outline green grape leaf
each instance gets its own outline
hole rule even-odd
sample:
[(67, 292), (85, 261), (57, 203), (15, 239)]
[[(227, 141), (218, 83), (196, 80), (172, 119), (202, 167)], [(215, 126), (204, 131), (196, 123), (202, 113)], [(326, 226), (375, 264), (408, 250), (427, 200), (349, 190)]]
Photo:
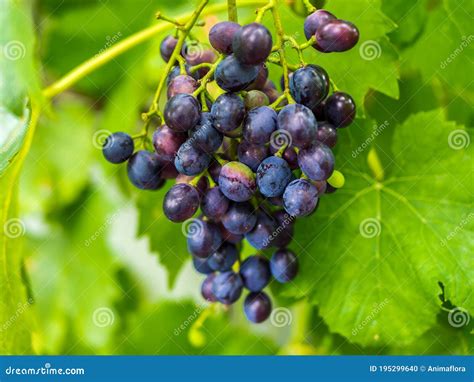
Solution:
[[(377, 0), (357, 0), (351, 1), (335, 0), (328, 4), (327, 9), (339, 18), (353, 22), (359, 28), (360, 36), (358, 44), (348, 52), (324, 54), (310, 48), (305, 51), (306, 62), (320, 65), (327, 70), (328, 74), (340, 90), (349, 93), (354, 99), (358, 107), (358, 113), (364, 116), (364, 98), (371, 88), (394, 98), (398, 98), (398, 79), (397, 54), (386, 36), (397, 26), (381, 11), (381, 2)], [(282, 19), (286, 34), (305, 41), (303, 30), (303, 18), (296, 17), (292, 12), (282, 12)], [(294, 52), (291, 59), (291, 63), (299, 63)], [(287, 51), (291, 52), (289, 46)]]
[(376, 182), (370, 173), (377, 168), (372, 152), (370, 168), (366, 162), (371, 142), (385, 129), (379, 127), (369, 137), (360, 120), (342, 133), (336, 161), (337, 168), (347, 177), (345, 187), (334, 194), (323, 196), (318, 211), (311, 217), (297, 223), (293, 249), (300, 255), (301, 269), (299, 277), (287, 288), (281, 288), (280, 293), (297, 297), (310, 296), (311, 301), (319, 305), (320, 313), (332, 331), (346, 336), (349, 340), (366, 346), (387, 345), (396, 340), (400, 346), (410, 343), (434, 325), (440, 306), (438, 281), (446, 287), (446, 299), (470, 312), (474, 310), (472, 291), (473, 281), (474, 221), (473, 217), (472, 138), (464, 128), (446, 120), (442, 109), (412, 115), (395, 129), (391, 146), (393, 166), (382, 181)]
[(246, 328), (229, 323), (229, 316), (215, 311), (213, 306), (195, 305), (188, 301), (176, 302), (168, 302), (164, 301), (155, 306), (150, 306), (140, 310), (131, 316), (126, 324), (129, 330), (124, 332), (123, 338), (119, 336), (119, 354), (178, 355), (213, 355), (217, 354), (224, 355), (268, 355), (277, 353), (275, 344), (264, 336), (251, 334)]
[(449, 17), (457, 27), (460, 33), (464, 35), (465, 37), (472, 36), (472, 25), (474, 10), (474, 3), (469, 0), (443, 0), (443, 3)]

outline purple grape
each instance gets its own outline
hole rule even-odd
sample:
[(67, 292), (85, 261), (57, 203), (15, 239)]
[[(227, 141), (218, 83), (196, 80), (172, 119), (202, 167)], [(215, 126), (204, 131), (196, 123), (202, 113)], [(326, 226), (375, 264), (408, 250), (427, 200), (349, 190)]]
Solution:
[(334, 169), (334, 165), (335, 159), (331, 149), (322, 143), (317, 142), (309, 147), (301, 150), (298, 154), (298, 162), (300, 167), (303, 172), (309, 179), (317, 181), (322, 180), (327, 180), (331, 175)]
[(209, 33), (209, 41), (213, 48), (217, 50), (218, 52), (226, 54), (232, 54), (232, 43), (235, 33), (242, 27), (235, 22), (227, 21), (216, 23), (210, 30)]
[(282, 195), (292, 176), (291, 170), (287, 162), (283, 159), (275, 156), (272, 156), (265, 159), (258, 168), (256, 175), (256, 181), (261, 194), (267, 197), (274, 197)]
[[(169, 86), (169, 85), (173, 79), (180, 75), (181, 75), (181, 69), (179, 65), (173, 67), (167, 77), (166, 81), (166, 85)], [(190, 69), (192, 68), (187, 64), (185, 64), (186, 73), (187, 75), (192, 77), (196, 80), (200, 79), (199, 78), (196, 73), (192, 73)]]
[(161, 163), (156, 154), (145, 150), (141, 150), (132, 155), (127, 164), (127, 171), (129, 179), (132, 183), (132, 184), (138, 188), (146, 190), (155, 190), (159, 188), (164, 184), (164, 180), (160, 177)]
[(256, 78), (246, 89), (247, 91), (256, 90), (262, 90), (265, 86), (266, 83), (268, 79), (269, 72), (267, 67), (264, 63), (259, 65), (258, 73)]
[(253, 145), (244, 140), (238, 145), (238, 157), (239, 161), (248, 166), (251, 170), (255, 172), (260, 164), (268, 155), (268, 150), (267, 146), (263, 145)]
[(258, 23), (251, 23), (240, 28), (234, 36), (233, 41), (233, 51), (237, 59), (242, 63), (248, 65), (255, 65), (263, 63), (268, 57), (271, 51), (273, 42), (272, 41), (272, 36), (266, 27)]
[(255, 214), (254, 215), (254, 210), (251, 204), (247, 202), (242, 203), (232, 203), (228, 210), (221, 220), (224, 227), (230, 232), (237, 235), (241, 235), (246, 233), (252, 230), (256, 223), (257, 218)]
[(317, 30), (315, 35), (317, 40), (316, 49), (322, 52), (341, 52), (349, 50), (357, 44), (359, 37), (359, 31), (355, 25), (347, 21), (337, 19), (329, 21), (323, 25)]
[[(269, 102), (272, 103), (276, 101), (279, 97), (281, 94), (276, 88), (275, 84), (270, 80), (268, 80), (265, 85), (265, 86), (262, 90), (267, 97), (269, 98)], [(283, 105), (285, 101), (283, 101), (277, 106), (281, 106)]]
[(260, 323), (266, 320), (270, 315), (272, 310), (272, 306), (271, 301), (267, 294), (263, 292), (254, 292), (249, 294), (246, 298), (244, 302), (244, 311), (246, 316), (248, 320), (254, 323)]
[(236, 234), (232, 233), (225, 228), (223, 224), (220, 224), (219, 226), (223, 240), (230, 243), (234, 244), (238, 244), (243, 240), (244, 236), (240, 234)]
[(338, 128), (346, 127), (352, 123), (355, 117), (356, 112), (356, 108), (355, 103), (353, 99), (349, 94), (342, 92), (334, 92), (325, 102), (325, 110), (327, 121), (333, 125)]
[(169, 99), (165, 106), (164, 115), (165, 120), (168, 127), (178, 132), (184, 132), (189, 130), (196, 126), (200, 119), (201, 106), (197, 100), (192, 96), (188, 94), (178, 94)]
[(326, 120), (325, 109), (325, 100), (323, 100), (323, 101), (313, 108), (312, 107), (312, 111), (317, 121), (322, 121)]
[(211, 269), (208, 263), (208, 258), (201, 258), (193, 256), (192, 257), (193, 266), (198, 273), (205, 274), (210, 274), (214, 272), (212, 268)]
[(278, 225), (274, 235), (272, 235), (271, 245), (279, 248), (287, 246), (291, 241), (293, 237), (294, 229), (295, 218), (283, 210), (278, 210), (273, 215), (276, 220)]
[(209, 274), (204, 280), (201, 286), (201, 294), (206, 301), (211, 302), (215, 302), (218, 300), (217, 299), (213, 292), (213, 286), (216, 275), (214, 274)]
[(112, 163), (117, 164), (122, 163), (129, 159), (132, 155), (134, 150), (134, 143), (132, 138), (128, 134), (121, 132), (117, 132), (108, 136), (105, 141), (102, 150), (104, 156), (106, 160)]
[(271, 278), (271, 274), (269, 262), (265, 257), (258, 255), (254, 255), (247, 258), (241, 265), (240, 269), (240, 273), (244, 285), (249, 291), (256, 292), (260, 291), (267, 286)]
[(259, 70), (259, 66), (246, 65), (241, 63), (231, 54), (219, 63), (215, 71), (215, 79), (220, 88), (226, 91), (232, 91), (234, 92), (243, 90), (255, 81), (258, 75)]
[(291, 104), (284, 107), (278, 114), (278, 127), (288, 132), (291, 138), (292, 145), (301, 148), (309, 146), (315, 140), (317, 128), (317, 123), (313, 114), (309, 108), (299, 104)]
[(167, 95), (168, 99), (178, 94), (191, 94), (198, 88), (198, 84), (196, 80), (192, 77), (188, 75), (178, 75), (171, 80), (168, 86)]
[(281, 283), (285, 283), (289, 282), (295, 278), (298, 272), (299, 267), (297, 258), (293, 252), (285, 248), (276, 251), (273, 255), (270, 261), (270, 266), (272, 275), (277, 281)]
[[(209, 186), (209, 182), (207, 178), (208, 177), (202, 176), (198, 181), (196, 186), (195, 187), (197, 190), (201, 199), (203, 195), (204, 195), (207, 190)], [(183, 174), (179, 174), (176, 178), (176, 183), (184, 183), (188, 184), (196, 178), (195, 176), (188, 176)]]
[(212, 115), (207, 112), (201, 113), (201, 119), (199, 123), (193, 131), (192, 129), (191, 140), (194, 146), (209, 154), (211, 154), (217, 151), (221, 145), (223, 141), (223, 135), (218, 131), (214, 128)]
[(244, 236), (250, 244), (256, 249), (260, 250), (265, 249), (272, 245), (272, 241), (271, 239), (277, 228), (277, 224), (276, 220), (271, 217), (266, 213), (260, 210), (257, 214), (257, 221), (253, 229)]
[[(182, 51), (182, 55), (190, 66), (194, 66), (198, 65), (202, 63), (214, 63), (217, 57), (213, 49), (207, 45), (201, 43), (197, 41), (187, 41), (183, 46)], [(208, 73), (209, 69), (208, 67), (203, 67), (194, 72), (198, 79), (203, 77)]]
[(162, 41), (160, 45), (160, 53), (162, 57), (165, 62), (168, 62), (171, 57), (176, 46), (178, 41), (174, 36), (168, 35)]
[(176, 155), (174, 163), (177, 170), (182, 174), (189, 175), (187, 176), (197, 175), (203, 172), (208, 166), (211, 160), (211, 156), (193, 145), (192, 141), (188, 140), (180, 147)]
[(317, 30), (328, 22), (337, 19), (334, 15), (329, 12), (325, 10), (319, 9), (314, 12), (308, 16), (305, 20), (304, 25), (304, 33), (307, 40), (314, 36)]
[(154, 133), (152, 139), (155, 150), (159, 158), (163, 160), (168, 162), (173, 161), (180, 146), (184, 143), (186, 139), (186, 135), (182, 133), (177, 132), (171, 129), (168, 126), (164, 125), (157, 128)]
[(233, 201), (240, 202), (250, 200), (256, 191), (256, 186), (255, 175), (249, 167), (239, 162), (234, 161), (226, 164), (222, 167), (219, 177), (219, 186), (223, 194), (229, 199)]
[(337, 131), (335, 127), (329, 123), (327, 122), (321, 122), (318, 124), (318, 128), (316, 138), (317, 141), (322, 143), (331, 148), (332, 148), (336, 145), (337, 141)]
[(191, 185), (183, 183), (173, 185), (173, 186), (166, 194), (163, 203), (163, 210), (168, 219), (174, 222), (182, 222), (192, 217), (198, 209), (200, 200), (198, 191)]
[[(297, 169), (299, 167), (298, 165), (297, 154), (294, 147), (287, 147), (283, 153), (282, 157), (288, 164), (291, 170)], [(273, 145), (270, 145), (270, 150), (271, 154), (275, 154), (279, 149), (280, 148), (276, 145), (271, 144)]]
[(211, 163), (208, 168), (208, 171), (213, 181), (218, 184), (219, 177), (220, 173), (222, 167), (217, 160), (213, 159), (212, 158)]
[(269, 142), (271, 135), (277, 128), (277, 115), (274, 110), (267, 106), (261, 106), (249, 111), (245, 119), (243, 127), (243, 137), (249, 142), (253, 144), (265, 144)]
[(228, 305), (233, 303), (237, 301), (240, 297), (242, 292), (243, 287), (243, 283), (240, 275), (231, 271), (218, 274), (214, 279), (212, 287), (212, 291), (217, 300), (224, 304)]
[(263, 106), (268, 106), (270, 102), (267, 95), (261, 91), (257, 90), (252, 90), (248, 92), (247, 92), (244, 97), (244, 102), (245, 108), (246, 110), (250, 110)]
[(317, 188), (318, 194), (319, 195), (321, 195), (325, 193), (328, 185), (326, 181), (312, 181), (311, 183)]
[(315, 186), (305, 179), (296, 179), (287, 186), (283, 195), (284, 205), (285, 210), (292, 216), (297, 217), (307, 216), (315, 209), (318, 201), (318, 192)]
[(223, 194), (218, 187), (214, 187), (206, 191), (203, 197), (201, 203), (201, 209), (204, 215), (211, 219), (216, 220), (220, 220), (227, 211), (229, 206), (229, 201)]
[(231, 270), (238, 257), (238, 252), (237, 247), (233, 244), (224, 242), (220, 248), (215, 252), (209, 256), (208, 261), (209, 266), (215, 271), (223, 272)]
[(329, 77), (326, 71), (322, 67), (315, 65), (309, 65), (295, 71), (291, 77), (290, 84), (290, 90), (291, 94), (297, 103), (304, 105), (309, 108), (312, 109), (325, 99), (329, 91)]
[(194, 219), (185, 227), (186, 231), (188, 251), (193, 255), (198, 257), (205, 258), (209, 257), (210, 255), (218, 250), (222, 243), (222, 238), (219, 227), (213, 223), (204, 221), (200, 219)]
[(158, 159), (160, 163), (161, 168), (160, 177), (164, 179), (175, 179), (179, 174), (174, 165), (174, 161), (168, 161), (164, 160), (158, 156)]
[(331, 194), (337, 191), (337, 188), (334, 187), (328, 183), (327, 184), (325, 192), (327, 194)]
[(244, 120), (245, 114), (245, 107), (242, 99), (238, 95), (230, 93), (224, 93), (218, 97), (212, 106), (211, 112), (214, 122), (214, 127), (219, 131), (225, 134), (238, 128)]

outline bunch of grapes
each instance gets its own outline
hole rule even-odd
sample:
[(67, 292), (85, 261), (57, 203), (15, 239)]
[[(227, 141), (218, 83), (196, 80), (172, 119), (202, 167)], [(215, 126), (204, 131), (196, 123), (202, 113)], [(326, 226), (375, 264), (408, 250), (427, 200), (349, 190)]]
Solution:
[[(133, 138), (122, 132), (113, 133), (104, 144), (103, 153), (108, 162), (117, 163), (127, 162), (128, 177), (134, 186), (146, 190), (158, 190), (171, 178), (177, 181), (164, 196), (163, 211), (170, 221), (183, 224), (188, 249), (197, 272), (206, 275), (201, 290), (205, 300), (229, 305), (236, 302), (246, 288), (249, 292), (244, 301), (244, 311), (250, 321), (258, 323), (267, 319), (272, 311), (271, 299), (263, 290), (273, 279), (280, 283), (290, 283), (298, 274), (298, 257), (288, 248), (293, 236), (295, 219), (313, 214), (322, 194), (334, 192), (337, 186), (333, 183), (335, 160), (331, 149), (336, 145), (338, 129), (348, 126), (355, 118), (355, 104), (350, 95), (336, 90), (326, 70), (317, 65), (303, 64), (292, 72), (284, 68), (281, 93), (268, 77), (269, 73), (266, 63), (275, 50), (272, 35), (265, 26), (257, 22), (242, 26), (234, 22), (224, 21), (213, 26), (209, 33), (209, 46), (186, 40), (180, 47), (178, 38), (169, 35), (161, 43), (161, 56), (167, 62), (174, 58), (166, 80), (168, 97), (159, 126), (152, 136), (153, 151), (144, 149), (135, 151)], [(307, 17), (304, 24), (307, 47), (326, 53), (346, 51), (357, 43), (359, 34), (357, 28), (349, 22), (340, 20), (326, 10), (317, 10)], [(240, 255), (244, 238), (256, 250), (256, 254), (242, 260)], [(215, 100), (206, 87), (213, 80), (222, 90)]]

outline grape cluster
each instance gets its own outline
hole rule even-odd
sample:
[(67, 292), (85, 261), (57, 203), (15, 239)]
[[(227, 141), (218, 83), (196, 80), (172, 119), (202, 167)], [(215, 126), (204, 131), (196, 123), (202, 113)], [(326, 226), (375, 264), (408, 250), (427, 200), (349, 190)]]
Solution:
[[(139, 189), (154, 190), (161, 188), (167, 179), (177, 179), (164, 197), (163, 212), (171, 222), (181, 223), (196, 272), (206, 275), (201, 288), (202, 295), (207, 301), (234, 304), (246, 288), (249, 292), (244, 300), (244, 311), (249, 320), (257, 323), (266, 320), (272, 312), (272, 302), (264, 290), (273, 279), (280, 283), (292, 282), (298, 272), (298, 257), (288, 248), (293, 236), (295, 219), (314, 213), (323, 194), (336, 191), (329, 180), (334, 172), (335, 159), (331, 149), (336, 145), (338, 129), (348, 126), (355, 118), (355, 103), (349, 94), (335, 90), (326, 70), (318, 65), (303, 65), (289, 74), (280, 92), (270, 79), (266, 64), (273, 47), (272, 35), (265, 26), (257, 22), (242, 26), (234, 22), (226, 21), (214, 25), (209, 33), (209, 45), (186, 41), (179, 53), (179, 63), (170, 70), (166, 81), (168, 98), (163, 113), (164, 124), (158, 127), (152, 137), (153, 150), (134, 150), (134, 139), (119, 131), (107, 137), (103, 150), (104, 157), (113, 164), (128, 161), (127, 170), (130, 181)], [(354, 46), (359, 38), (357, 28), (349, 22), (340, 20), (326, 10), (317, 10), (305, 19), (304, 32), (312, 47), (322, 52), (342, 52)], [(161, 57), (168, 62), (176, 52), (178, 40), (170, 35), (161, 42)], [(198, 92), (203, 80), (215, 81), (222, 91), (214, 101), (210, 92)], [(243, 238), (258, 251), (254, 255), (241, 260)]]

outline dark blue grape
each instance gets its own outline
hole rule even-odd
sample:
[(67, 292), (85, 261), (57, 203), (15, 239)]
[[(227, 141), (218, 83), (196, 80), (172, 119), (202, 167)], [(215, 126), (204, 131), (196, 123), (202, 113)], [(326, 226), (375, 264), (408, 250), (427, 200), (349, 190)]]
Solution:
[(256, 179), (259, 190), (261, 194), (267, 197), (274, 197), (282, 195), (292, 176), (291, 170), (287, 162), (283, 159), (275, 156), (272, 156), (265, 159), (258, 168), (256, 175)]
[(208, 222), (198, 219), (194, 219), (185, 225), (186, 231), (188, 251), (193, 255), (202, 258), (206, 258), (218, 250), (222, 243), (222, 237), (218, 226), (210, 222)]
[(253, 144), (265, 144), (269, 142), (271, 135), (277, 128), (277, 115), (274, 110), (267, 106), (263, 106), (252, 109), (247, 113), (243, 127), (243, 137), (249, 142)]
[(178, 41), (174, 36), (168, 35), (162, 41), (160, 45), (160, 53), (162, 57), (165, 62), (168, 62), (176, 46)]
[(255, 145), (251, 144), (244, 140), (238, 145), (238, 155), (239, 161), (248, 166), (251, 170), (255, 172), (260, 164), (268, 155), (268, 150), (267, 146), (263, 145)]
[(236, 59), (234, 55), (230, 55), (221, 61), (216, 68), (214, 76), (217, 83), (223, 90), (235, 92), (243, 90), (255, 81), (258, 75), (259, 70), (259, 66), (247, 65), (243, 64)]
[(325, 193), (328, 185), (326, 181), (312, 181), (312, 184), (317, 188), (318, 194), (319, 195), (321, 195)]
[(177, 132), (171, 129), (168, 126), (164, 125), (157, 128), (154, 133), (152, 139), (154, 147), (158, 157), (163, 160), (168, 162), (173, 161), (180, 146), (184, 143), (186, 139), (186, 135), (182, 133)]
[(312, 180), (318, 181), (323, 180), (327, 180), (331, 175), (333, 173), (335, 160), (331, 149), (322, 143), (317, 142), (309, 147), (299, 151), (298, 156), (298, 162), (301, 169), (306, 176)]
[(272, 36), (266, 27), (258, 23), (252, 23), (242, 27), (242, 28), (238, 30), (233, 39), (233, 51), (236, 57), (241, 63), (249, 65), (255, 65), (263, 63), (268, 57), (272, 48)]
[(265, 257), (259, 255), (255, 255), (247, 258), (241, 265), (240, 269), (240, 273), (244, 285), (249, 291), (256, 292), (260, 291), (267, 286), (270, 281), (271, 277), (271, 273), (270, 269), (269, 262)]
[(294, 229), (295, 218), (282, 209), (273, 213), (273, 215), (276, 220), (278, 225), (276, 230), (272, 237), (271, 245), (277, 247), (284, 247), (288, 245), (291, 241), (293, 237)]
[(325, 102), (325, 110), (327, 121), (337, 128), (345, 127), (351, 124), (355, 117), (356, 113), (356, 108), (355, 103), (353, 99), (349, 94), (342, 92), (334, 92)]
[[(166, 85), (169, 86), (169, 85), (174, 78), (180, 75), (181, 75), (181, 69), (179, 65), (173, 67), (167, 77), (166, 81)], [(192, 68), (187, 64), (185, 64), (185, 66), (186, 74), (192, 77), (197, 80), (198, 79), (199, 79), (198, 75), (190, 70)]]
[(303, 179), (296, 179), (287, 186), (283, 195), (284, 205), (285, 210), (291, 215), (295, 217), (307, 216), (315, 209), (318, 201), (318, 192), (316, 187), (307, 180)]
[(337, 131), (335, 127), (329, 123), (327, 122), (321, 122), (318, 124), (318, 128), (316, 138), (317, 141), (322, 143), (331, 148), (332, 148), (336, 145), (337, 141)]
[(322, 52), (341, 52), (349, 50), (357, 44), (359, 37), (359, 31), (355, 25), (347, 21), (336, 19), (338, 20), (330, 20), (319, 28), (316, 32), (316, 49)]
[(193, 256), (192, 255), (192, 259), (193, 265), (196, 271), (202, 274), (209, 274), (213, 273), (213, 269), (209, 266), (208, 262), (208, 258), (201, 258)]
[(201, 119), (199, 123), (196, 127), (192, 132), (191, 136), (191, 140), (194, 146), (210, 154), (216, 152), (221, 145), (223, 140), (223, 135), (218, 131), (214, 128), (212, 115), (207, 112), (201, 113)]
[(247, 86), (245, 90), (247, 91), (256, 90), (262, 90), (265, 86), (266, 83), (268, 79), (269, 72), (267, 66), (264, 64), (260, 64), (259, 67), (258, 73), (256, 78), (251, 84)]
[(267, 294), (263, 292), (254, 292), (249, 294), (246, 298), (244, 302), (244, 311), (246, 316), (248, 320), (254, 323), (260, 323), (266, 320), (270, 315), (272, 310), (272, 306), (271, 301)]
[(240, 234), (235, 234), (226, 229), (223, 224), (220, 224), (219, 226), (223, 240), (224, 241), (234, 244), (239, 244), (243, 240), (244, 236)]
[(141, 150), (132, 155), (127, 164), (127, 171), (129, 179), (136, 188), (151, 190), (155, 190), (159, 188), (164, 184), (164, 180), (160, 177), (161, 163), (156, 154), (145, 150)]
[(335, 16), (329, 12), (325, 10), (319, 9), (314, 12), (308, 16), (305, 20), (304, 25), (304, 33), (307, 40), (314, 36), (319, 27), (323, 25), (332, 20), (336, 20)]
[(257, 221), (253, 229), (244, 236), (250, 244), (255, 248), (259, 250), (267, 248), (272, 245), (272, 236), (276, 233), (277, 225), (277, 221), (263, 211), (259, 211), (257, 214)]
[(238, 95), (230, 93), (226, 93), (219, 96), (216, 100), (211, 109), (211, 114), (213, 118), (214, 126), (217, 130), (223, 133), (227, 133), (238, 128), (244, 120), (245, 114), (245, 107), (242, 99)]
[(299, 148), (303, 148), (312, 144), (316, 137), (317, 125), (316, 119), (310, 109), (301, 104), (291, 104), (284, 107), (278, 114), (278, 127), (288, 132), (291, 138), (292, 145), (293, 145)]
[(215, 274), (209, 274), (204, 280), (201, 286), (201, 294), (205, 300), (209, 301), (210, 302), (215, 302), (218, 300), (217, 299), (213, 292), (213, 288), (214, 280), (216, 276)]
[(240, 235), (244, 234), (252, 230), (255, 225), (257, 219), (253, 208), (251, 204), (247, 202), (242, 203), (232, 203), (227, 212), (223, 217), (221, 221), (224, 227), (233, 234)]
[(231, 270), (238, 257), (238, 252), (237, 247), (233, 244), (224, 242), (220, 248), (215, 252), (209, 256), (208, 261), (209, 266), (215, 271), (223, 272)]
[(273, 255), (270, 261), (270, 266), (272, 275), (277, 281), (281, 283), (285, 283), (289, 282), (295, 278), (298, 272), (299, 267), (297, 258), (293, 252), (287, 249), (283, 248), (276, 251)]
[(178, 94), (191, 94), (198, 88), (198, 84), (196, 80), (192, 77), (188, 75), (178, 75), (172, 79), (168, 85), (167, 94), (168, 99)]
[(317, 121), (322, 121), (326, 120), (325, 109), (325, 100), (323, 100), (323, 101), (313, 108), (312, 107), (312, 111)]
[[(264, 94), (268, 97), (270, 103), (272, 103), (276, 101), (281, 95), (281, 93), (277, 90), (275, 85), (274, 84), (271, 80), (268, 80), (262, 90)], [(286, 100), (282, 101), (277, 105), (280, 107), (286, 104)]]
[(105, 141), (102, 150), (104, 156), (106, 160), (110, 162), (115, 164), (122, 163), (129, 159), (133, 153), (134, 149), (134, 143), (132, 138), (128, 134), (121, 132), (117, 132), (108, 136)]
[(163, 210), (168, 219), (174, 222), (182, 222), (192, 217), (198, 209), (200, 200), (198, 192), (195, 187), (185, 183), (179, 183), (174, 185), (166, 194), (163, 203)]
[(232, 42), (235, 34), (241, 27), (240, 25), (234, 22), (228, 21), (224, 21), (216, 24), (210, 29), (209, 34), (209, 41), (213, 48), (221, 53), (228, 54), (232, 54)]
[(235, 162), (229, 162), (222, 167), (219, 177), (219, 185), (220, 189), (225, 196), (232, 201), (241, 202), (250, 200), (256, 191), (256, 186), (255, 175), (249, 167), (242, 163), (234, 161)]
[(158, 156), (158, 158), (160, 162), (161, 170), (160, 174), (161, 178), (166, 179), (176, 179), (179, 174), (179, 173), (176, 169), (174, 163), (174, 161), (168, 161), (164, 160)]
[(206, 191), (203, 197), (201, 203), (201, 209), (204, 215), (214, 220), (220, 220), (227, 211), (229, 206), (229, 201), (220, 190), (219, 187), (214, 187)]
[[(204, 195), (208, 188), (209, 184), (207, 177), (203, 176), (201, 177), (200, 177), (195, 187), (197, 190), (201, 198)], [(179, 174), (176, 178), (176, 183), (184, 183), (188, 184), (193, 181), (196, 177), (194, 176), (189, 176), (181, 174)]]
[(165, 106), (164, 115), (165, 121), (168, 127), (178, 132), (184, 132), (189, 130), (196, 126), (200, 119), (201, 106), (197, 100), (192, 96), (188, 94), (178, 94), (169, 99)]
[[(297, 169), (298, 167), (297, 153), (294, 147), (287, 147), (284, 151), (282, 157), (288, 164), (291, 170)], [(280, 148), (275, 144), (271, 144), (270, 146), (270, 150), (271, 154), (274, 154), (278, 152)]]
[(242, 292), (243, 287), (243, 283), (240, 275), (231, 271), (218, 274), (214, 279), (212, 287), (212, 291), (217, 300), (224, 304), (228, 305), (233, 303), (237, 301), (240, 297)]
[(317, 106), (320, 102), (324, 100), (328, 94), (329, 90), (329, 77), (326, 71), (322, 67), (314, 65), (309, 65), (295, 71), (291, 77), (290, 84), (290, 90), (291, 94), (297, 103), (304, 105), (311, 109)]
[(182, 174), (190, 176), (199, 174), (205, 170), (208, 166), (211, 160), (211, 156), (205, 152), (194, 146), (190, 140), (188, 140), (180, 147), (175, 158), (174, 164), (177, 170)]
[(208, 168), (208, 171), (213, 181), (218, 184), (220, 172), (222, 167), (219, 163), (218, 161), (213, 158)]

